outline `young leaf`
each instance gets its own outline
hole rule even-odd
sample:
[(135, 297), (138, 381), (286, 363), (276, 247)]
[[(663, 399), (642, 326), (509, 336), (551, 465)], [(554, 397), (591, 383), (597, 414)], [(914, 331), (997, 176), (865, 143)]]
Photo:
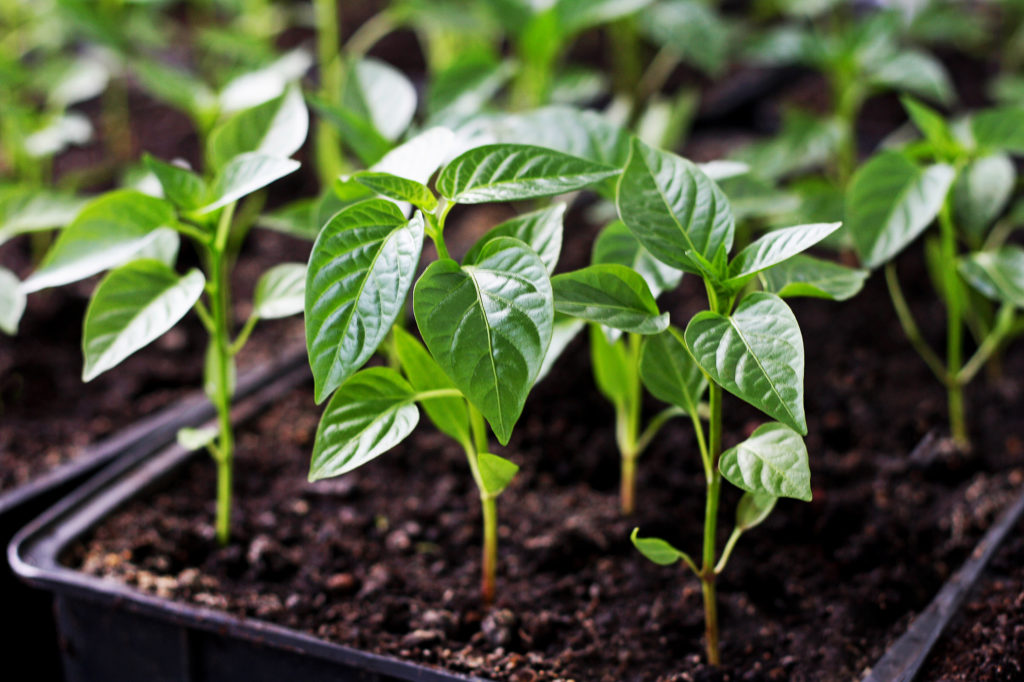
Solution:
[(254, 152), (267, 156), (286, 158), (295, 153), (304, 143), (308, 130), (308, 112), (298, 87), (290, 87), (283, 95), (264, 103), (240, 112), (220, 125), (211, 132), (207, 146), (210, 165), (218, 170), (240, 154)]
[(499, 456), (488, 453), (478, 453), (477, 461), (481, 478), (485, 492), (493, 496), (501, 494), (511, 482), (519, 470), (519, 466), (508, 460)]
[(194, 451), (205, 447), (214, 441), (218, 435), (220, 429), (212, 427), (196, 428), (186, 427), (179, 429), (176, 435), (177, 444), (182, 448), (188, 451)]
[(495, 238), (504, 236), (516, 238), (526, 243), (540, 256), (550, 274), (554, 272), (561, 251), (563, 234), (563, 219), (566, 208), (565, 203), (554, 203), (549, 207), (517, 216), (498, 225), (487, 232), (473, 245), (464, 258), (468, 261), (476, 260), (477, 255), (484, 245)]
[(729, 271), (730, 279), (737, 279), (764, 270), (784, 261), (814, 245), (840, 228), (841, 222), (804, 225), (774, 230), (767, 233), (741, 251), (730, 264)]
[(952, 193), (955, 224), (962, 229), (976, 241), (981, 241), (985, 236), (989, 227), (1006, 207), (1013, 193), (1017, 178), (1013, 162), (1005, 154), (994, 154), (973, 160), (962, 169), (954, 182)]
[(26, 305), (26, 296), (16, 275), (8, 269), (0, 267), (0, 331), (12, 336), (16, 334), (18, 326)]
[(5, 193), (0, 201), (0, 244), (20, 234), (48, 230), (63, 227), (71, 223), (89, 200), (67, 194), (42, 190), (32, 187), (14, 189)]
[(398, 201), (407, 202), (426, 212), (432, 212), (437, 206), (437, 200), (429, 188), (419, 182), (391, 174), (371, 171), (363, 171), (353, 174), (352, 179), (367, 187), (377, 194)]
[(27, 293), (80, 280), (122, 263), (130, 259), (155, 238), (154, 234), (160, 227), (172, 225), (175, 219), (173, 209), (169, 203), (132, 190), (119, 190), (102, 195), (83, 208), (75, 220), (64, 229), (35, 272), (24, 282), (23, 287)]
[(419, 412), (413, 402), (414, 392), (407, 382), (394, 370), (382, 367), (373, 367), (356, 373), (345, 382), (330, 400), (318, 426), (308, 479), (312, 481), (341, 475), (355, 469), (389, 450), (410, 434), (419, 421)]
[(861, 290), (869, 274), (867, 270), (848, 268), (839, 264), (822, 260), (803, 254), (799, 254), (761, 273), (761, 277), (765, 291), (776, 294), (782, 298), (795, 297), (807, 297), (822, 298), (841, 301), (851, 298)]
[(723, 192), (692, 163), (673, 154), (654, 149), (634, 138), (630, 157), (619, 181), (617, 199), (619, 216), (639, 241), (652, 255), (668, 265), (692, 273), (700, 273), (700, 267), (688, 251), (711, 259), (720, 250), (727, 252), (731, 248), (734, 232), (734, 220)]
[(311, 93), (308, 99), (321, 118), (328, 121), (340, 132), (340, 136), (365, 165), (375, 164), (386, 154), (393, 144), (375, 129), (372, 123), (353, 111), (323, 99)]
[(165, 264), (155, 260), (144, 259), (131, 262), (110, 272), (98, 286), (88, 306), (84, 323), (82, 345), (85, 358), (83, 381), (89, 381), (101, 373), (113, 367), (166, 332), (189, 311), (199, 298), (205, 285), (205, 277), (195, 268), (182, 277)]
[(302, 263), (283, 263), (268, 269), (258, 280), (253, 297), (253, 315), (263, 319), (273, 319), (286, 317), (303, 312), (305, 299), (306, 265)]
[(947, 104), (955, 99), (955, 92), (948, 74), (940, 62), (926, 53), (909, 50), (905, 50), (883, 61), (869, 74), (869, 82), (876, 87), (911, 93), (942, 104)]
[(961, 260), (959, 267), (960, 272), (971, 285), (987, 297), (1024, 308), (1024, 249), (1015, 245), (1008, 245), (993, 251), (984, 251), (972, 253)]
[(372, 58), (364, 58), (356, 64), (345, 87), (345, 106), (373, 125), (374, 129), (389, 141), (397, 140), (408, 127), (415, 113), (417, 103), (416, 88), (403, 73), (386, 63)]
[(778, 497), (765, 492), (748, 492), (743, 494), (736, 508), (736, 518), (735, 525), (741, 532), (745, 532), (761, 524), (771, 513), (777, 503)]
[(310, 199), (298, 199), (272, 212), (261, 214), (258, 219), (257, 227), (268, 229), (309, 241), (314, 241), (319, 233), (322, 224), (315, 219), (318, 199), (312, 198)]
[(437, 181), (437, 188), (446, 197), (454, 202), (467, 204), (517, 200), (555, 195), (579, 189), (618, 173), (617, 169), (548, 149), (526, 145), (500, 144), (482, 146), (470, 150), (459, 156), (443, 169)]
[(428, 85), (426, 108), (429, 122), (457, 123), (477, 113), (490, 102), (515, 71), (514, 65), (509, 61), (497, 61), (492, 55), (470, 52), (455, 57), (452, 63), (434, 75)]
[(628, 355), (625, 343), (620, 339), (609, 341), (602, 330), (598, 325), (590, 325), (590, 339), (591, 361), (595, 382), (602, 395), (619, 408), (624, 408), (630, 399), (629, 392), (626, 388), (631, 384), (631, 361)]
[(551, 281), (554, 297), (555, 310), (560, 313), (625, 331), (640, 334), (657, 334), (668, 326), (668, 313), (661, 314), (643, 278), (635, 272), (624, 266), (616, 264), (602, 264), (555, 276)]
[(894, 152), (883, 152), (865, 163), (853, 176), (847, 198), (846, 225), (865, 267), (875, 268), (894, 257), (911, 242), (936, 218), (954, 177), (954, 169), (946, 164), (936, 164), (922, 169), (901, 154)]
[(228, 205), (256, 191), (297, 170), (300, 166), (300, 162), (289, 159), (257, 153), (244, 153), (233, 158), (218, 172), (205, 205), (194, 212), (198, 214), (205, 214)]
[(739, 488), (754, 493), (763, 493), (777, 497), (787, 497), (808, 501), (812, 498), (807, 450), (801, 436), (785, 425), (776, 422), (760, 425), (747, 440), (723, 453), (719, 461), (719, 469), (724, 477)]
[(621, 220), (615, 220), (607, 225), (599, 234), (593, 246), (592, 261), (596, 264), (615, 263), (631, 268), (643, 277), (654, 297), (659, 296), (662, 292), (674, 289), (681, 280), (682, 272), (656, 259), (640, 243)]
[(640, 366), (640, 376), (644, 385), (651, 394), (662, 401), (679, 407), (687, 412), (691, 417), (696, 415), (701, 398), (707, 386), (706, 377), (687, 349), (683, 333), (674, 327), (669, 327), (666, 331), (646, 338), (641, 349)]
[(908, 96), (903, 96), (901, 100), (902, 105), (916, 126), (928, 141), (941, 148), (952, 143), (954, 138), (945, 120), (938, 112)]
[(591, 27), (611, 22), (635, 13), (651, 4), (652, 0), (557, 0), (554, 5), (559, 21), (559, 25), (564, 35), (570, 36)]
[(799, 326), (791, 310), (781, 299), (772, 294), (757, 292), (745, 297), (731, 316), (726, 316), (709, 311), (700, 312), (690, 322), (685, 332), (685, 341), (698, 364), (721, 387), (803, 434), (807, 431), (803, 402), (804, 352)]
[(641, 28), (660, 46), (677, 52), (682, 59), (710, 76), (718, 76), (726, 64), (729, 52), (729, 27), (709, 6), (700, 0), (671, 0), (667, 2), (660, 2), (638, 16)]
[(507, 444), (513, 427), (521, 412), (527, 395), (538, 374), (552, 335), (553, 311), (551, 287), (545, 266), (535, 252), (519, 240), (502, 236), (488, 243), (473, 261), (461, 266), (448, 258), (431, 263), (417, 283), (414, 293), (414, 312), (423, 339), (431, 354), (457, 387), (488, 421), (501, 444)]
[[(396, 350), (402, 370), (413, 388), (418, 392), (422, 392), (456, 387), (419, 341), (400, 327), (396, 326), (392, 331)], [(437, 428), (460, 443), (467, 445), (472, 442), (471, 437), (469, 418), (465, 400), (459, 397), (440, 397), (420, 400), (421, 405)]]
[(202, 204), (205, 199), (207, 192), (206, 184), (203, 179), (189, 169), (173, 164), (167, 163), (147, 154), (144, 158), (145, 165), (155, 174), (163, 190), (163, 195), (176, 206), (185, 210), (195, 209)]
[(307, 346), (314, 377), (316, 402), (321, 402), (366, 362), (386, 335), (402, 309), (418, 265), (424, 234), (424, 220), (420, 213), (409, 221), (391, 201), (372, 198), (340, 212), (326, 224), (313, 246), (306, 278), (305, 315)]
[(630, 538), (635, 547), (648, 559), (657, 564), (665, 566), (674, 564), (681, 559), (685, 560), (688, 558), (686, 554), (678, 550), (667, 542), (659, 538), (642, 538), (638, 537), (638, 528), (634, 528)]
[(971, 129), (977, 146), (984, 150), (1000, 150), (1024, 155), (1024, 106), (987, 109), (973, 116), (970, 120)]

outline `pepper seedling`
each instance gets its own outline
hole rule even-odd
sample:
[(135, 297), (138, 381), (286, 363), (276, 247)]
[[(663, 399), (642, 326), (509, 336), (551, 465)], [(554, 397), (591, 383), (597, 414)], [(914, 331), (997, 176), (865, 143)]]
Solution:
[[(411, 433), (419, 420), (418, 402), (438, 428), (462, 445), (481, 501), (483, 528), (481, 595), (486, 604), (494, 600), (497, 559), (497, 497), (518, 471), (515, 464), (489, 451), (488, 424), (501, 445), (507, 445), (529, 392), (540, 373), (553, 334), (554, 306), (549, 273), (560, 250), (562, 208), (554, 207), (508, 221), (485, 235), (459, 262), (450, 257), (443, 235), (447, 216), (454, 205), (539, 198), (581, 189), (617, 174), (619, 169), (540, 147), (500, 144), (470, 149), (443, 167), (436, 182), (439, 197), (423, 183), (381, 172), (358, 173), (352, 177), (384, 197), (365, 200), (339, 212), (324, 227), (314, 245), (307, 272), (306, 297), (307, 343), (317, 403), (330, 398), (318, 427), (309, 476), (311, 481), (347, 473), (391, 449)], [(390, 333), (403, 309), (410, 288), (422, 346), (409, 334), (394, 328), (395, 353), (403, 375), (389, 366), (360, 369)], [(439, 255), (415, 282), (424, 237), (430, 237)], [(408, 202), (417, 210), (410, 219), (395, 202)]]
[[(1024, 305), (1023, 249), (1006, 243), (1009, 224), (997, 229), (993, 226), (1011, 198), (1017, 177), (1010, 155), (1024, 155), (1024, 109), (1011, 107), (984, 110), (971, 115), (963, 125), (951, 126), (938, 112), (908, 97), (902, 103), (924, 138), (897, 150), (885, 150), (872, 157), (854, 175), (846, 201), (847, 225), (863, 265), (872, 269), (884, 266), (887, 287), (897, 316), (912, 345), (947, 390), (948, 415), (953, 442), (964, 451), (971, 447), (962, 390), (1003, 344), (1022, 330), (1017, 309)], [(925, 339), (902, 293), (894, 258), (937, 221), (938, 235), (929, 235), (925, 243), (926, 262), (936, 291), (947, 309), (945, 359), (941, 358)], [(977, 348), (971, 357), (964, 360), (964, 327), (972, 333)], [(998, 312), (992, 309), (989, 298), (999, 304)]]
[[(242, 241), (255, 216), (245, 208), (238, 213), (251, 219), (235, 220), (235, 208), (239, 201), (298, 169), (299, 163), (288, 158), (304, 144), (309, 118), (301, 95), (293, 88), (281, 96), (229, 118), (213, 130), (206, 145), (207, 177), (201, 176), (184, 167), (147, 157), (146, 163), (162, 187), (163, 198), (128, 189), (115, 190), (90, 201), (61, 233), (35, 272), (20, 285), (22, 294), (63, 285), (109, 270), (92, 295), (87, 308), (83, 330), (84, 382), (114, 367), (168, 331), (193, 309), (211, 337), (206, 357), (204, 388), (217, 410), (219, 428), (208, 430), (185, 429), (179, 435), (179, 443), (191, 449), (208, 448), (218, 466), (216, 534), (221, 544), (229, 540), (233, 457), (233, 435), (229, 411), (234, 390), (235, 358), (260, 319), (278, 318), (303, 311), (304, 264), (281, 264), (265, 272), (256, 285), (252, 313), (240, 332), (232, 340), (232, 303), (228, 278)], [(182, 234), (191, 239), (201, 258), (206, 273), (195, 267), (182, 275), (174, 270)]]
[[(803, 225), (770, 231), (729, 260), (736, 225), (724, 193), (701, 170), (687, 160), (633, 140), (629, 159), (617, 185), (617, 204), (620, 218), (639, 243), (655, 258), (669, 266), (703, 279), (710, 308), (693, 316), (684, 330), (673, 327), (646, 338), (640, 349), (640, 376), (651, 394), (682, 409), (692, 420), (707, 486), (703, 546), (699, 561), (661, 539), (631, 536), (636, 548), (659, 565), (682, 561), (700, 579), (704, 603), (707, 658), (713, 666), (720, 663), (715, 579), (724, 569), (740, 535), (765, 519), (780, 496), (809, 501), (812, 495), (807, 451), (801, 436), (808, 432), (803, 403), (804, 350), (800, 330), (792, 311), (779, 294), (825, 290), (808, 283), (816, 278), (811, 268), (816, 261), (791, 261), (840, 227), (839, 223)], [(758, 427), (747, 439), (723, 452), (723, 390), (732, 394), (775, 419)], [(722, 478), (745, 491), (737, 512), (735, 530), (720, 554), (717, 549), (716, 535)], [(708, 421), (706, 430), (697, 408), (707, 387)], [(784, 263), (791, 273), (776, 281), (766, 273)], [(759, 275), (771, 291), (753, 291), (751, 285)]]

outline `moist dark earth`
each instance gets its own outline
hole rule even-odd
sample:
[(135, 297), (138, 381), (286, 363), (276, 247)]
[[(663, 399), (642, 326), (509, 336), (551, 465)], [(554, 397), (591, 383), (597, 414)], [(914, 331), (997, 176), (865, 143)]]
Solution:
[[(877, 276), (862, 295), (846, 304), (807, 300), (794, 303), (807, 348), (806, 396), (814, 502), (781, 501), (768, 521), (742, 538), (719, 584), (723, 667), (715, 671), (703, 664), (701, 599), (697, 581), (679, 566), (659, 567), (645, 560), (627, 540), (633, 526), (696, 553), (703, 522), (704, 486), (691, 429), (682, 421), (670, 423), (639, 462), (639, 512), (628, 520), (619, 516), (612, 411), (595, 390), (581, 339), (574, 342), (552, 374), (535, 389), (509, 447), (496, 450), (522, 465), (521, 473), (499, 500), (500, 554), (498, 599), (493, 608), (482, 608), (478, 598), (480, 527), (479, 503), (461, 450), (425, 423), (403, 444), (345, 477), (309, 485), (305, 478), (319, 411), (307, 386), (242, 430), (238, 446), (235, 539), (219, 549), (213, 539), (214, 466), (200, 456), (172, 486), (113, 515), (65, 559), (90, 574), (123, 581), (155, 594), (282, 624), (335, 642), (496, 680), (833, 680), (858, 678), (937, 591), (1024, 480), (1024, 446), (1019, 409), (1023, 363), (1019, 353), (1005, 357), (1002, 380), (981, 380), (968, 391), (974, 453), (958, 455), (938, 437), (917, 448), (924, 437), (945, 429), (944, 393), (904, 340)], [(689, 279), (663, 303), (680, 326), (704, 304), (696, 280)], [(726, 446), (749, 434), (765, 417), (727, 397)], [(912, 257), (899, 264), (911, 301), (931, 301), (921, 264)], [(913, 304), (928, 333), (941, 334), (942, 317), (936, 303)], [(728, 489), (721, 508), (719, 547), (730, 530), (737, 491)]]

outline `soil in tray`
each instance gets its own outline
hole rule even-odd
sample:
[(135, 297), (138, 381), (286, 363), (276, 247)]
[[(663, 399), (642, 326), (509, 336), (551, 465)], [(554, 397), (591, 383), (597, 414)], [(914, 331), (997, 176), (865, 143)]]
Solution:
[(1024, 679), (1024, 532), (1024, 526), (1019, 524), (995, 557), (974, 591), (970, 594), (919, 676), (920, 680), (937, 680), (975, 682), (1008, 682)]
[[(958, 565), (1009, 497), (1022, 449), (1014, 402), (993, 389), (972, 391), (977, 455), (972, 460), (935, 449), (907, 455), (924, 434), (944, 421), (943, 394), (903, 340), (876, 280), (863, 297), (843, 306), (813, 300), (797, 304), (808, 350), (807, 395), (815, 502), (782, 501), (769, 521), (742, 539), (719, 585), (724, 667), (714, 672), (702, 664), (702, 616), (698, 584), (679, 567), (655, 567), (637, 553), (627, 539), (634, 524), (692, 551), (699, 546), (703, 505), (701, 473), (691, 434), (683, 422), (672, 423), (640, 462), (640, 513), (628, 520), (619, 517), (611, 412), (594, 391), (581, 340), (571, 347), (555, 373), (536, 388), (512, 442), (503, 452), (524, 466), (499, 503), (501, 554), (497, 605), (488, 611), (478, 604), (480, 510), (462, 452), (424, 424), (402, 445), (344, 478), (309, 484), (304, 480), (318, 415), (306, 388), (240, 432), (234, 542), (221, 550), (213, 541), (214, 466), (202, 457), (168, 488), (113, 515), (71, 552), (66, 561), (92, 574), (120, 580), (152, 593), (282, 624), (335, 642), (499, 680), (522, 680), (853, 679), (875, 660)], [(752, 412), (730, 413), (727, 445), (751, 431), (763, 418)], [(675, 310), (694, 309), (699, 293), (690, 281), (672, 301)], [(723, 505), (720, 542), (728, 532), (737, 495), (730, 488)], [(1006, 377), (1023, 376), (1020, 354), (1007, 359)]]
[[(0, 361), (0, 492), (12, 489), (75, 457), (88, 445), (200, 387), (207, 335), (192, 313), (168, 333), (121, 364), (85, 385), (82, 381), (81, 329), (87, 303), (97, 277), (70, 287), (31, 294), (18, 337), (1, 339)], [(236, 318), (240, 324), (248, 316), (251, 293), (261, 272), (283, 260), (306, 261), (310, 244), (261, 230), (253, 235), (234, 273), (233, 291), (237, 301)], [(275, 358), (284, 345), (302, 345), (302, 325), (297, 319), (261, 322), (238, 360), (241, 370)], [(7, 244), (1, 254), (7, 262), (26, 264), (24, 242)], [(191, 250), (183, 243), (183, 253)]]

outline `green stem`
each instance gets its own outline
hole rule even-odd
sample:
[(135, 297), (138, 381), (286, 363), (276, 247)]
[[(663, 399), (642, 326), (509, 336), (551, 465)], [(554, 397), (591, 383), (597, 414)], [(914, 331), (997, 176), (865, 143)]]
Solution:
[(889, 294), (899, 321), (904, 332), (911, 344), (935, 375), (944, 385), (948, 384), (950, 379), (941, 360), (924, 339), (903, 294), (894, 263), (890, 261), (885, 266), (885, 277)]
[(973, 355), (963, 366), (956, 377), (956, 381), (963, 386), (968, 384), (982, 367), (999, 349), (1013, 329), (1015, 316), (1014, 305), (1005, 303), (1000, 309), (996, 321), (995, 326), (978, 347)]
[(709, 388), (710, 415), (709, 426), (709, 457), (711, 468), (711, 476), (708, 482), (705, 516), (702, 562), (700, 576), (704, 606), (706, 647), (709, 665), (716, 666), (720, 664), (718, 620), (715, 580), (717, 517), (721, 485), (721, 476), (718, 470), (718, 458), (721, 452), (722, 432), (722, 389), (712, 381)]
[(480, 412), (467, 401), (470, 418), (470, 425), (472, 433), (472, 447), (465, 448), (472, 474), (478, 488), (481, 504), (483, 528), (483, 539), (481, 569), (481, 600), (486, 605), (493, 604), (496, 592), (497, 549), (498, 544), (496, 496), (486, 491), (479, 469), (477, 456), (488, 451), (486, 424)]
[(714, 571), (716, 575), (720, 574), (724, 571), (725, 567), (738, 540), (743, 532), (739, 527), (735, 527), (729, 537), (717, 564), (715, 566)]
[(962, 290), (957, 268), (957, 247), (955, 229), (952, 219), (951, 201), (947, 198), (940, 211), (939, 215), (944, 281), (944, 287), (947, 294), (947, 335), (946, 374), (951, 380), (947, 382), (947, 397), (950, 426), (954, 443), (962, 452), (971, 449), (966, 422), (962, 384), (954, 380), (960, 372), (963, 361), (963, 337)]
[(675, 70), (681, 60), (678, 50), (671, 46), (667, 46), (660, 49), (637, 82), (632, 99), (631, 106), (627, 122), (628, 128), (633, 129), (639, 121), (650, 99), (661, 90), (665, 83)]
[(625, 341), (627, 345), (629, 374), (624, 406), (617, 408), (617, 438), (619, 446), (621, 462), (620, 483), (620, 500), (622, 515), (631, 515), (635, 510), (636, 461), (639, 454), (638, 443), (638, 435), (641, 415), (640, 410), (641, 381), (639, 371), (640, 336), (630, 333)]
[(839, 137), (836, 163), (837, 178), (841, 187), (846, 187), (856, 167), (857, 158), (856, 120), (863, 98), (860, 88), (844, 72), (833, 75), (833, 100), (835, 104), (835, 115), (839, 125)]
[[(344, 71), (340, 53), (340, 22), (337, 5), (334, 0), (313, 0), (314, 18), (317, 31), (317, 49), (320, 72), (320, 96), (330, 104), (341, 105)], [(317, 163), (322, 185), (326, 187), (345, 170), (345, 164), (337, 131), (327, 120), (320, 120), (317, 129), (316, 149)]]
[(632, 515), (635, 511), (635, 497), (636, 461), (637, 459), (635, 455), (623, 453), (621, 460), (620, 483), (620, 501), (621, 513), (625, 516)]
[(231, 400), (230, 371), (232, 360), (230, 345), (230, 301), (228, 275), (224, 246), (228, 241), (235, 204), (231, 204), (222, 212), (213, 249), (211, 251), (211, 276), (209, 286), (210, 313), (213, 323), (211, 338), (216, 366), (213, 374), (214, 388), (212, 398), (217, 412), (219, 429), (218, 441), (216, 535), (220, 544), (226, 545), (230, 538), (233, 454), (233, 434), (230, 415)]

